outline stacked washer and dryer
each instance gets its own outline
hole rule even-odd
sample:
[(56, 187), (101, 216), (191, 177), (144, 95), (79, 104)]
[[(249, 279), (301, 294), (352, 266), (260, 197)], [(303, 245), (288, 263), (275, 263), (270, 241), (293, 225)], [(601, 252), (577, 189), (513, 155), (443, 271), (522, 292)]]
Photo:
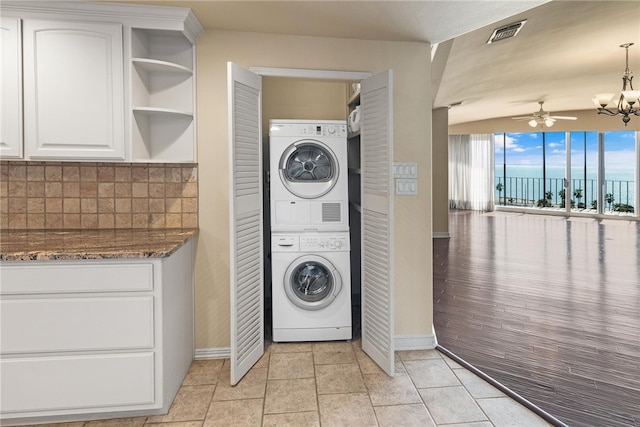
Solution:
[(352, 338), (350, 254), (349, 223), (348, 219), (347, 124), (343, 121), (270, 120), (270, 189), (272, 300), (272, 338), (274, 342), (347, 340)]

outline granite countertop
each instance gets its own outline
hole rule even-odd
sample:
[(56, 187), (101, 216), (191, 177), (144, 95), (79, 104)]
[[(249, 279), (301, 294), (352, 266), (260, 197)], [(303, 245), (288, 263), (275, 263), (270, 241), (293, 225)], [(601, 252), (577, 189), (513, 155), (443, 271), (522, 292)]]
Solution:
[(168, 257), (186, 242), (197, 234), (197, 229), (85, 229), (81, 230), (0, 230), (0, 261), (66, 260), (93, 259), (159, 258)]

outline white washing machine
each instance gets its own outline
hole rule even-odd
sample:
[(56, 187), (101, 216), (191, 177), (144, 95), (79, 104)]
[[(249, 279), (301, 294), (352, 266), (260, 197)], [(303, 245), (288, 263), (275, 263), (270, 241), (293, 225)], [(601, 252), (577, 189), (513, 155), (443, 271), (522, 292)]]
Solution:
[(339, 233), (272, 233), (272, 311), (273, 315), (272, 338), (274, 342), (350, 340), (352, 335), (349, 232)]
[(270, 164), (271, 232), (322, 231), (349, 231), (348, 212), (347, 129), (346, 121), (270, 120), (269, 144)]

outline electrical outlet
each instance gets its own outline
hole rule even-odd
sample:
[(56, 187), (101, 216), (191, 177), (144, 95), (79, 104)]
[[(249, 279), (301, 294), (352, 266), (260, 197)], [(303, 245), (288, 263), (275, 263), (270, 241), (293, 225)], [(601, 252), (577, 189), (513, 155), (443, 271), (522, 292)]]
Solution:
[(400, 178), (395, 180), (396, 191), (396, 195), (418, 195), (418, 183), (417, 179), (407, 178)]

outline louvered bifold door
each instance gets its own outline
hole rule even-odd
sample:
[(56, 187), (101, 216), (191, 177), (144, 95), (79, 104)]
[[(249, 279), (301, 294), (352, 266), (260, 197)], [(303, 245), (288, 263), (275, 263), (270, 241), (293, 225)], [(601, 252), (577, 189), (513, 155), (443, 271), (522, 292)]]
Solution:
[(392, 71), (390, 70), (361, 81), (361, 146), (362, 264), (362, 349), (389, 375), (394, 376), (394, 326), (393, 317), (394, 291), (393, 280), (394, 268), (393, 245), (393, 178), (392, 174), (393, 148)]
[(263, 271), (262, 212), (262, 203), (261, 102), (261, 77), (232, 63), (228, 63), (229, 132), (230, 228), (230, 303), (231, 329), (231, 385), (237, 384), (262, 355), (264, 351)]

